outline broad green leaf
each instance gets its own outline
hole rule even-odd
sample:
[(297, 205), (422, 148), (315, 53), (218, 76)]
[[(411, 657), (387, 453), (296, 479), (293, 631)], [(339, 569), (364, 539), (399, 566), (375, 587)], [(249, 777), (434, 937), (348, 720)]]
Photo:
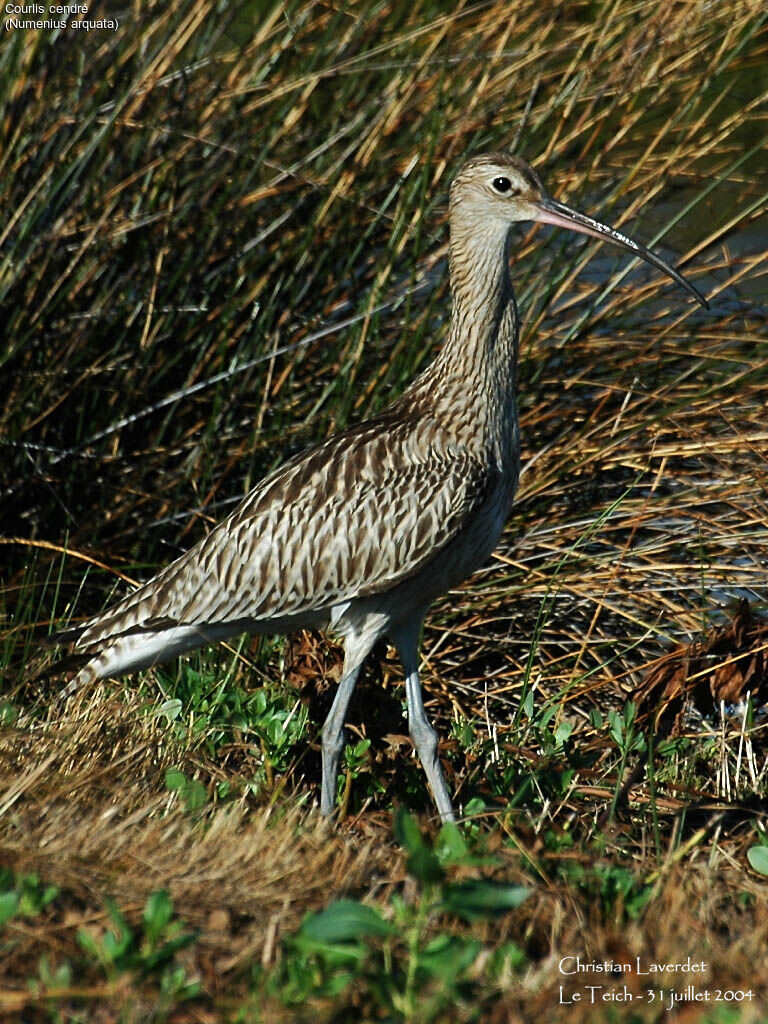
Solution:
[(165, 784), (167, 789), (173, 791), (180, 790), (186, 785), (187, 781), (186, 777), (183, 772), (176, 768), (168, 768), (165, 773)]
[(752, 868), (757, 872), (768, 877), (768, 847), (760, 845), (756, 845), (747, 850), (747, 858)]
[(407, 853), (412, 854), (424, 848), (425, 843), (415, 819), (403, 807), (399, 807), (396, 812), (394, 820), (394, 833), (397, 840)]
[(453, 985), (474, 961), (482, 948), (482, 943), (478, 940), (465, 939), (457, 936), (441, 935), (428, 944), (417, 960), (417, 968), (440, 980), (446, 985)]
[(477, 796), (472, 798), (464, 805), (464, 814), (465, 818), (469, 819), (473, 817), (482, 815), (486, 809), (486, 804), (482, 797)]
[(539, 717), (538, 724), (541, 729), (544, 729), (549, 723), (551, 719), (555, 714), (557, 710), (555, 706), (551, 706), (542, 711)]
[(352, 963), (359, 964), (369, 956), (370, 951), (368, 946), (361, 941), (353, 941), (333, 943), (317, 940), (298, 934), (288, 941), (288, 945), (306, 956), (315, 955), (322, 959), (326, 968), (349, 967)]
[(458, 826), (452, 822), (446, 822), (441, 826), (436, 845), (438, 855), (442, 863), (470, 863), (470, 854), (467, 844)]
[(178, 698), (170, 698), (162, 703), (154, 712), (155, 716), (165, 715), (169, 721), (174, 721), (180, 717), (182, 710), (182, 701)]
[(162, 933), (172, 918), (173, 912), (173, 905), (169, 895), (166, 890), (158, 890), (150, 895), (146, 903), (143, 913), (143, 919), (148, 937), (154, 942)]
[(204, 785), (198, 780), (190, 780), (180, 793), (188, 811), (195, 811), (200, 809), (207, 803), (207, 791)]
[(0, 927), (14, 916), (18, 909), (19, 903), (19, 894), (14, 890), (0, 894)]
[(555, 742), (559, 745), (564, 744), (570, 736), (574, 727), (572, 722), (568, 721), (564, 721), (559, 724), (555, 730), (554, 735)]
[(431, 883), (439, 883), (444, 879), (445, 874), (434, 851), (425, 846), (408, 856), (407, 869), (418, 881), (426, 884)]
[(407, 867), (409, 872), (419, 881), (423, 883), (433, 883), (442, 881), (445, 876), (435, 853), (422, 836), (417, 824), (413, 817), (403, 808), (399, 808), (395, 816), (394, 826), (395, 836), (408, 853)]
[(92, 957), (98, 960), (103, 960), (102, 952), (94, 937), (90, 933), (83, 929), (78, 929), (76, 935), (76, 939), (78, 943), (85, 952)]
[(446, 886), (443, 895), (443, 909), (470, 921), (485, 917), (491, 917), (517, 907), (527, 898), (530, 890), (525, 887), (485, 880), (470, 880)]
[(348, 941), (370, 936), (387, 937), (395, 931), (392, 925), (385, 921), (377, 910), (372, 907), (350, 900), (338, 900), (324, 910), (312, 915), (304, 921), (299, 930), (300, 936), (322, 942), (332, 943)]

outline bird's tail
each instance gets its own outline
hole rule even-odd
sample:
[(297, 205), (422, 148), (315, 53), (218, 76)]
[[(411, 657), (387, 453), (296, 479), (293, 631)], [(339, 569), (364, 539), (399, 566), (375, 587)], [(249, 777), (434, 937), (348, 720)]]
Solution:
[[(72, 643), (76, 643), (86, 629), (86, 625), (84, 624), (79, 626), (71, 627), (58, 631), (48, 636), (39, 638), (39, 642), (40, 646), (50, 648), (63, 646)], [(61, 661), (57, 664), (61, 665)]]
[[(48, 682), (52, 677), (59, 676), (72, 670), (76, 670), (76, 674), (59, 694), (58, 699), (66, 699), (83, 686), (96, 681), (99, 677), (94, 664), (93, 654), (72, 653), (41, 670), (29, 680), (30, 686)], [(60, 634), (41, 640), (41, 646), (58, 646)]]

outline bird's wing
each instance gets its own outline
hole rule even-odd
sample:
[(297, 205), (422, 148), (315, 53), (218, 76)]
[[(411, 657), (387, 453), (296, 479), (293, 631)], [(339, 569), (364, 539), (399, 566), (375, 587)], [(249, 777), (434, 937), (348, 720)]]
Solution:
[(177, 626), (277, 619), (327, 609), (340, 602), (384, 592), (414, 574), (457, 536), (475, 510), (486, 501), (494, 482), (478, 459), (425, 425), (422, 438), (412, 425), (381, 432), (371, 421), (295, 458), (262, 481), (231, 515), (195, 546), (128, 597), (77, 631), (77, 649), (82, 650), (111, 637)]

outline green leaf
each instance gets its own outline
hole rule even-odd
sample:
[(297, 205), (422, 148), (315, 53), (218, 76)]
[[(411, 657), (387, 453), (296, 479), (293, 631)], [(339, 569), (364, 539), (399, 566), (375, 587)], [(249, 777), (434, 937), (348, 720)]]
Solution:
[(452, 822), (445, 822), (441, 827), (436, 843), (437, 853), (441, 863), (461, 864), (473, 862), (467, 844), (458, 826)]
[(158, 717), (162, 715), (166, 716), (169, 722), (179, 718), (182, 712), (182, 701), (178, 698), (170, 698), (165, 701), (154, 711), (154, 715)]
[(379, 912), (371, 907), (352, 900), (340, 900), (333, 903), (323, 911), (313, 914), (304, 921), (299, 930), (299, 935), (305, 938), (325, 943), (334, 943), (354, 940), (369, 936), (387, 937), (395, 932), (394, 927), (382, 918)]
[(13, 725), (18, 717), (19, 712), (15, 706), (10, 702), (6, 700), (0, 700), (0, 725), (9, 726)]
[(526, 952), (514, 942), (511, 941), (503, 944), (494, 951), (489, 959), (489, 967), (492, 974), (495, 974), (507, 967), (514, 969), (519, 969), (528, 964), (528, 958)]
[(486, 809), (486, 804), (482, 797), (477, 796), (472, 798), (465, 804), (464, 811), (464, 815), (466, 819), (482, 815)]
[(425, 847), (411, 855), (407, 861), (407, 868), (410, 874), (420, 882), (424, 884), (439, 883), (444, 880), (445, 874), (436, 855), (432, 850), (425, 846)]
[(95, 959), (100, 961), (103, 959), (101, 950), (94, 937), (88, 932), (83, 929), (78, 929), (76, 933), (76, 939), (78, 943), (85, 952)]
[(187, 783), (187, 779), (183, 772), (176, 768), (168, 768), (165, 773), (165, 784), (167, 789), (171, 791), (181, 790)]
[(111, 932), (107, 932), (103, 935), (102, 942), (102, 952), (105, 957), (110, 963), (114, 963), (126, 952), (127, 946), (124, 935), (123, 937), (116, 936)]
[(530, 721), (533, 717), (534, 703), (534, 697), (533, 690), (529, 688), (522, 702), (521, 707), (522, 712)]
[(26, 916), (37, 916), (44, 907), (58, 896), (60, 891), (58, 887), (53, 885), (42, 885), (37, 874), (31, 873), (21, 877), (21, 886), (19, 912)]
[(72, 967), (67, 961), (53, 968), (47, 956), (44, 954), (38, 959), (38, 977), (45, 987), (49, 989), (54, 988), (67, 988), (71, 986), (72, 982)]
[(14, 890), (0, 894), (0, 926), (2, 926), (16, 914), (19, 904), (19, 894)]
[(172, 960), (176, 953), (195, 942), (198, 936), (199, 932), (190, 932), (179, 936), (165, 943), (156, 950), (143, 958), (142, 967), (144, 974), (153, 970), (162, 963)]
[(624, 731), (623, 721), (615, 710), (610, 710), (608, 713), (608, 718), (610, 726), (610, 733), (617, 745), (622, 746)]
[(394, 820), (394, 833), (397, 840), (407, 853), (412, 854), (424, 848), (424, 840), (416, 822), (406, 809), (400, 806), (396, 812)]
[(542, 711), (539, 717), (538, 724), (539, 728), (544, 729), (549, 723), (551, 719), (555, 714), (557, 710), (555, 706), (550, 706)]
[(395, 818), (394, 827), (395, 836), (408, 853), (407, 867), (409, 872), (419, 881), (423, 883), (436, 883), (443, 880), (444, 874), (436, 854), (423, 838), (417, 824), (411, 815), (403, 808), (398, 808)]
[(46, 886), (40, 898), (40, 907), (41, 909), (57, 898), (60, 892), (60, 887), (51, 884)]
[(102, 941), (103, 948), (111, 960), (115, 960), (122, 956), (131, 946), (133, 939), (133, 933), (126, 919), (112, 899), (106, 897), (105, 902), (108, 916), (115, 930), (115, 935), (107, 931)]
[(570, 736), (573, 730), (574, 726), (572, 722), (566, 720), (560, 723), (554, 731), (554, 736), (555, 742), (559, 745), (564, 744)]
[(440, 935), (429, 943), (417, 960), (417, 968), (440, 980), (446, 985), (454, 985), (476, 958), (482, 947), (480, 940), (469, 940), (456, 936)]
[(757, 872), (768, 877), (768, 847), (760, 845), (756, 845), (747, 850), (747, 858), (752, 868)]
[(371, 745), (371, 740), (367, 738), (359, 741), (353, 748), (353, 752), (357, 757), (361, 757), (367, 753)]
[(443, 895), (443, 910), (470, 921), (493, 916), (516, 908), (528, 897), (530, 890), (523, 886), (518, 886), (486, 880), (479, 879), (446, 885)]
[(190, 780), (181, 792), (182, 798), (188, 811), (195, 811), (200, 809), (207, 803), (207, 791), (204, 785), (198, 780)]
[(173, 913), (173, 905), (169, 895), (166, 890), (158, 890), (150, 895), (146, 903), (143, 913), (143, 919), (146, 933), (151, 942), (156, 942), (171, 920)]
[(314, 955), (322, 959), (324, 966), (328, 969), (334, 969), (340, 967), (347, 967), (351, 964), (359, 964), (368, 957), (370, 950), (363, 942), (357, 941), (330, 943), (319, 941), (299, 934), (287, 941), (288, 945), (306, 956)]
[(106, 897), (105, 904), (108, 915), (115, 929), (121, 934), (129, 933), (130, 929), (127, 920), (115, 903), (113, 899)]

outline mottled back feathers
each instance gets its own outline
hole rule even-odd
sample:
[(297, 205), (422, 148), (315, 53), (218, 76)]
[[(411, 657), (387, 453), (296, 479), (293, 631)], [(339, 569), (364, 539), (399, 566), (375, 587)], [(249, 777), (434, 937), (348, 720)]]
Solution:
[(412, 575), (457, 535), (468, 519), (488, 500), (496, 480), (484, 464), (453, 443), (441, 426), (425, 420), (417, 426), (397, 421), (382, 432), (380, 422), (368, 421), (298, 456), (263, 480), (234, 511), (194, 547), (104, 615), (95, 618), (79, 632), (78, 647), (81, 651), (115, 636), (181, 624), (198, 625), (247, 620), (266, 620), (317, 612), (344, 601), (386, 591)]

